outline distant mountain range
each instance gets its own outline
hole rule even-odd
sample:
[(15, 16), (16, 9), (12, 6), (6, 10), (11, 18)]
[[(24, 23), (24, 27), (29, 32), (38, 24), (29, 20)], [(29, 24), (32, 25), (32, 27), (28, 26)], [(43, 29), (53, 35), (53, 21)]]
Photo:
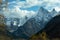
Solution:
[(42, 7), (41, 6), (36, 16), (32, 18), (31, 18), (25, 22), (22, 26), (18, 27), (17, 26), (17, 30), (12, 32), (11, 34), (15, 37), (15, 36), (18, 37), (26, 38), (30, 37), (38, 32), (43, 29), (49, 20), (55, 16), (60, 14), (60, 13), (55, 11), (55, 9), (54, 9), (50, 12), (45, 9)]

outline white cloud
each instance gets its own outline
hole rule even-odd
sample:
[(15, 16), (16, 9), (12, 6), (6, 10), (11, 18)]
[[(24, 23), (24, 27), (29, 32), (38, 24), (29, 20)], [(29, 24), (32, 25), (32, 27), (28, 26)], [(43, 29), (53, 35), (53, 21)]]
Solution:
[(58, 13), (60, 11), (60, 7), (55, 7), (55, 9)]
[(36, 13), (34, 11), (22, 10), (18, 7), (13, 7), (15, 8), (9, 9), (9, 11), (5, 14), (3, 14), (7, 17), (13, 17), (22, 18), (20, 17), (24, 18), (25, 16), (30, 17), (34, 16)]
[[(15, 7), (24, 8), (29, 8), (33, 6), (42, 6), (49, 10), (51, 10), (56, 7), (60, 7), (60, 0), (31, 0), (21, 1), (23, 2), (19, 1), (15, 0), (17, 1), (14, 1), (8, 4), (11, 4)], [(17, 4), (15, 6), (13, 4)]]
[(28, 0), (24, 1), (20, 2), (22, 1), (14, 1), (7, 4), (12, 4), (14, 7), (13, 3), (14, 4), (18, 4), (14, 6), (20, 7), (25, 8), (26, 8), (38, 5), (39, 5), (44, 1), (32, 0)]

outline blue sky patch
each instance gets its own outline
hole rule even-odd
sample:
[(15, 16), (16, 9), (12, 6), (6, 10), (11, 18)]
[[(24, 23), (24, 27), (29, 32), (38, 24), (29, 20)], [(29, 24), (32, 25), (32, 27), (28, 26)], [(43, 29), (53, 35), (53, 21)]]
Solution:
[(41, 7), (38, 6), (33, 6), (29, 8), (19, 8), (22, 10), (27, 10), (32, 11), (30, 10), (36, 11)]

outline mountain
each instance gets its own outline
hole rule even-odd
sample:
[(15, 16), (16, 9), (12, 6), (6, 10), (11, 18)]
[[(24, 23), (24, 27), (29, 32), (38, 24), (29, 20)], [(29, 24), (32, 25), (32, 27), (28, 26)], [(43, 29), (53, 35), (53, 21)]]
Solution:
[(41, 30), (40, 26), (37, 24), (34, 18), (31, 18), (31, 19), (27, 21), (24, 25), (20, 27), (14, 32), (9, 34), (10, 36), (12, 34), (14, 38), (20, 38), (18, 37), (23, 38), (28, 38), (35, 34), (36, 33), (40, 30)]
[(10, 31), (8, 32), (13, 32), (17, 30), (18, 29), (18, 25), (20, 20), (19, 18), (5, 18), (5, 20), (6, 30)]
[[(52, 13), (56, 13), (54, 9), (52, 12), (48, 12), (47, 10), (42, 7), (41, 7), (38, 12), (36, 16), (32, 18), (31, 18), (25, 22), (22, 26), (18, 27), (19, 28), (15, 31), (11, 33), (10, 34), (15, 38), (20, 38), (18, 37), (24, 38), (28, 38), (35, 34), (44, 28), (45, 28), (45, 26), (52, 17), (54, 14)], [(27, 18), (26, 17), (26, 19), (27, 19)]]
[[(44, 18), (49, 12), (43, 8), (41, 8), (38, 13), (37, 16), (33, 17), (35, 18), (30, 18), (25, 24), (21, 26), (14, 32), (12, 34), (17, 37), (27, 38), (30, 37), (38, 32), (42, 29), (45, 27), (43, 26), (47, 23), (44, 22)], [(44, 16), (44, 14), (45, 14), (45, 15)], [(42, 17), (42, 18), (41, 19), (41, 17)], [(44, 23), (45, 23), (45, 24), (44, 24)]]
[(51, 16), (53, 17), (57, 15), (58, 13), (54, 8), (50, 13)]
[(44, 25), (49, 21), (51, 16), (48, 14), (51, 13), (42, 7), (41, 6), (38, 12), (36, 17), (35, 18), (38, 24), (39, 23), (40, 24), (41, 23), (40, 27), (41, 26), (43, 28), (44, 28), (43, 24)]

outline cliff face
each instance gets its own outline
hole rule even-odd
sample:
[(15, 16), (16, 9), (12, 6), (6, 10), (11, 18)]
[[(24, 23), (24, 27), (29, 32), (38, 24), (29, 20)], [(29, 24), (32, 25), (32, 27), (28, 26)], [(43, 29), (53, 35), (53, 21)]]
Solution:
[(23, 38), (28, 38), (35, 34), (40, 30), (42, 29), (40, 28), (39, 24), (37, 24), (35, 19), (33, 18), (29, 20), (23, 25), (24, 26), (19, 27), (16, 31), (12, 33), (13, 37), (17, 36), (15, 37), (18, 38), (20, 37)]
[(46, 25), (44, 29), (44, 30), (50, 38), (60, 38), (60, 15), (56, 15), (58, 16), (53, 17)]
[(40, 28), (39, 24), (37, 24), (36, 20), (33, 18), (29, 20), (22, 26), (24, 31), (26, 32), (26, 35), (30, 37), (31, 36), (36, 33), (40, 30), (42, 29)]

